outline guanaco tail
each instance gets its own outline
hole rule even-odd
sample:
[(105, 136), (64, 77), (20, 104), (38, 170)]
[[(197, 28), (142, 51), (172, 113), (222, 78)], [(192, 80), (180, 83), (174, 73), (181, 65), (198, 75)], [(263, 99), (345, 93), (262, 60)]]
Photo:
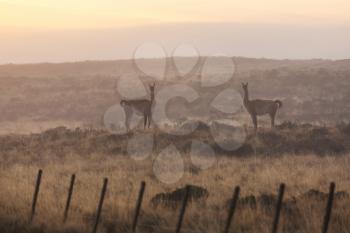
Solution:
[(144, 129), (145, 129), (148, 122), (148, 127), (149, 129), (152, 119), (152, 107), (154, 103), (154, 94), (155, 84), (151, 85), (149, 85), (150, 91), (150, 99), (138, 99), (128, 100), (122, 99), (119, 104), (123, 107), (125, 114), (125, 126), (128, 132), (130, 129), (130, 121), (132, 118), (134, 113), (139, 115), (143, 115), (144, 123)]
[(262, 99), (249, 100), (248, 83), (244, 84), (245, 83), (242, 83), (242, 87), (244, 91), (244, 96), (243, 103), (246, 109), (250, 115), (253, 122), (255, 131), (257, 130), (258, 124), (257, 120), (257, 116), (268, 114), (270, 116), (271, 120), (271, 127), (273, 128), (275, 124), (275, 117), (278, 109), (282, 107), (282, 102), (279, 100), (260, 100)]

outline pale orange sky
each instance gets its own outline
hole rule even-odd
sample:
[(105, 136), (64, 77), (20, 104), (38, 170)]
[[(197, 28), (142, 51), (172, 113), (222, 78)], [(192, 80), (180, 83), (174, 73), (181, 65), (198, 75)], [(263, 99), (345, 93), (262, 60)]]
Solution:
[(0, 0), (0, 27), (5, 28), (26, 28), (41, 29), (68, 28), (83, 29), (120, 27), (175, 22), (228, 22), (251, 23), (276, 23), (311, 24), (350, 24), (350, 0), (344, 0), (232, 0), (207, 1), (199, 0), (173, 0), (169, 1), (163, 0), (131, 0), (127, 1), (109, 0)]
[[(168, 55), (181, 43), (191, 44), (199, 50), (201, 55), (223, 54), (234, 56), (304, 59), (317, 58), (344, 59), (350, 56), (350, 0), (215, 0), (210, 1), (200, 0), (40, 0), (0, 0), (0, 64), (7, 63), (56, 62), (88, 60), (96, 60), (130, 58), (137, 47), (146, 42), (154, 42), (163, 45)], [(157, 56), (151, 53), (146, 57)]]

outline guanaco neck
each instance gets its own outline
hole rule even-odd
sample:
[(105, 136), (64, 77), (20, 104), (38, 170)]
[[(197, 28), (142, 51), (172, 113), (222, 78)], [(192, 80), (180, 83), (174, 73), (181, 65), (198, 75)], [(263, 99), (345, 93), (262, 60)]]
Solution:
[(249, 96), (248, 89), (244, 89), (244, 105), (246, 105), (246, 107), (249, 103)]
[(154, 100), (154, 91), (152, 91), (150, 95), (151, 97), (150, 102), (151, 100), (151, 104), (153, 104)]

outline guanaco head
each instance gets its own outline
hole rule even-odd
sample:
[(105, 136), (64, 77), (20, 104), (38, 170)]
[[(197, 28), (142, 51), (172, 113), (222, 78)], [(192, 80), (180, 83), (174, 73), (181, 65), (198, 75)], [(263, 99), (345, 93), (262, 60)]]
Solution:
[(248, 82), (246, 83), (242, 83), (242, 87), (244, 91), (248, 91)]
[(151, 93), (154, 93), (155, 85), (155, 83), (151, 84), (149, 86)]

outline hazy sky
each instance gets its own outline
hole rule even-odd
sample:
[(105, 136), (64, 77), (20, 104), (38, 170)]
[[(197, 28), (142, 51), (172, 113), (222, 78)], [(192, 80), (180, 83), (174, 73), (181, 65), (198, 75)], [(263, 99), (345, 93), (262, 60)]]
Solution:
[(83, 59), (102, 59), (125, 58), (134, 50), (136, 46), (150, 40), (158, 43), (162, 43), (170, 50), (179, 43), (192, 43), (204, 53), (219, 53), (226, 52), (230, 55), (244, 56), (286, 58), (310, 58), (314, 57), (335, 58), (346, 58), (349, 53), (350, 0), (220, 0), (214, 1), (192, 0), (131, 0), (127, 1), (105, 0), (0, 0), (0, 63), (17, 62), (71, 61)]

